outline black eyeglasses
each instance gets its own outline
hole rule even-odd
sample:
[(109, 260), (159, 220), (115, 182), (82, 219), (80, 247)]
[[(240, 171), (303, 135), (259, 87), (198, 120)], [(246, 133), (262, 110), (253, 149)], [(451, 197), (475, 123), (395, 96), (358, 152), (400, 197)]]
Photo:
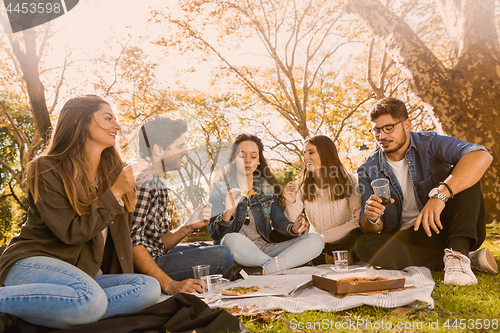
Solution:
[(377, 135), (381, 133), (379, 132), (382, 131), (386, 134), (390, 134), (393, 132), (396, 125), (403, 122), (409, 118), (405, 118), (405, 119), (399, 121), (399, 122), (392, 124), (388, 124), (384, 126), (380, 127), (375, 127), (369, 130), (373, 135)]

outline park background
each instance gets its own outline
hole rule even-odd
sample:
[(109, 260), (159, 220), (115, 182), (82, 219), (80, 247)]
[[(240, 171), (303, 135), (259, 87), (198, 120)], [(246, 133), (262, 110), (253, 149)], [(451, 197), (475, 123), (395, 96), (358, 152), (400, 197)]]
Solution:
[(61, 107), (69, 98), (88, 93), (100, 95), (112, 103), (123, 129), (118, 143), (126, 156), (134, 156), (136, 130), (146, 118), (158, 114), (185, 118), (189, 126), (187, 139), (190, 152), (181, 172), (171, 175), (173, 200), (182, 221), (208, 192), (217, 170), (227, 162), (226, 143), (242, 132), (253, 133), (264, 139), (265, 153), (282, 184), (295, 179), (302, 168), (301, 153), (303, 139), (316, 134), (328, 135), (335, 141), (345, 167), (352, 173), (376, 147), (365, 116), (370, 105), (386, 95), (400, 98), (407, 104), (414, 130), (432, 130), (486, 146), (495, 159), (482, 180), (490, 223), (497, 223), (500, 209), (500, 148), (495, 143), (499, 135), (500, 85), (500, 3), (494, 0), (423, 0), (261, 0), (142, 0), (81, 0), (76, 7), (63, 16), (43, 25), (13, 34), (8, 21), (4, 4), (0, 6), (0, 246), (5, 245), (25, 221), (26, 197), (22, 184), (28, 162), (41, 152)]

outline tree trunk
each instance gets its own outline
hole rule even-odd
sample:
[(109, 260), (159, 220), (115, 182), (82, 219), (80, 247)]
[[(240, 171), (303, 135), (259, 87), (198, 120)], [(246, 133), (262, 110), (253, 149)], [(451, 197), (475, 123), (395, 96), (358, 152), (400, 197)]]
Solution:
[(25, 52), (22, 51), (17, 40), (13, 40), (11, 44), (14, 54), (19, 63), (23, 73), (23, 79), (26, 84), (31, 105), (33, 114), (36, 122), (36, 127), (43, 141), (47, 140), (51, 124), (45, 97), (44, 87), (40, 79), (38, 66), (39, 64), (36, 48), (36, 34), (32, 32), (23, 32), (23, 38), (25, 42)]
[(356, 15), (376, 38), (384, 44), (388, 53), (404, 72), (413, 91), (423, 102), (445, 132), (462, 140), (484, 145), (493, 156), (493, 162), (486, 172), (482, 182), (489, 222), (500, 219), (500, 146), (495, 144), (500, 138), (500, 121), (498, 121), (500, 106), (500, 50), (495, 25), (495, 0), (438, 0), (442, 16), (452, 39), (453, 49), (457, 56), (457, 63), (451, 70), (445, 67), (405, 22), (377, 0), (347, 0), (346, 9)]

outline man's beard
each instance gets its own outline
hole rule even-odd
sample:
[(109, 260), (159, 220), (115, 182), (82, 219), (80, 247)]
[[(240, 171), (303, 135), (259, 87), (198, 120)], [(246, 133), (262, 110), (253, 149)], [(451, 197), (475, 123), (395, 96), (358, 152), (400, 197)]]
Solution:
[(169, 157), (169, 158), (161, 160), (161, 164), (162, 166), (163, 172), (167, 172), (171, 171), (180, 170), (182, 167), (182, 156), (179, 160), (179, 158)]
[(385, 141), (383, 140), (378, 142), (381, 148), (384, 152), (386, 154), (390, 154), (396, 152), (402, 148), (406, 143), (407, 139), (406, 132), (403, 132), (404, 136), (403, 140), (394, 148), (389, 150), (382, 148), (384, 147), (380, 144)]

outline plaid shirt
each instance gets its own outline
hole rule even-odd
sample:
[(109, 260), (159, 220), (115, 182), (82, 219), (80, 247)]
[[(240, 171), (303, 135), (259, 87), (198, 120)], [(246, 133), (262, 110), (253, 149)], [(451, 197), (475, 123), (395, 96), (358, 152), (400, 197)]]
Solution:
[(161, 237), (170, 230), (167, 210), (168, 198), (168, 191), (166, 181), (160, 177), (155, 175), (151, 180), (137, 187), (137, 203), (133, 214), (131, 231), (132, 245), (134, 247), (142, 244), (148, 251), (154, 259), (164, 254), (166, 250), (165, 244), (162, 242)]

